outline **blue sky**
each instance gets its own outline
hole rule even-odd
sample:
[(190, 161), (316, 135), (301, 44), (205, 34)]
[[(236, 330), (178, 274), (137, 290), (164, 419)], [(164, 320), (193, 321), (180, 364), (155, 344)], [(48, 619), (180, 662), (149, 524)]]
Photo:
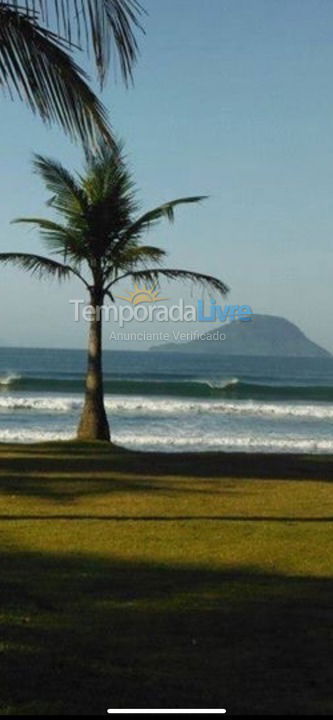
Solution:
[[(162, 225), (149, 236), (149, 242), (159, 243), (169, 251), (168, 264), (218, 275), (232, 288), (227, 302), (251, 305), (254, 311), (286, 316), (314, 340), (333, 351), (331, 320), (333, 258), (333, 3), (329, 0), (180, 0), (144, 0), (149, 15), (145, 21), (146, 36), (140, 39), (141, 57), (135, 71), (135, 87), (127, 90), (111, 76), (103, 98), (115, 130), (124, 138), (131, 167), (136, 178), (143, 210), (179, 195), (208, 194), (210, 198), (199, 207), (181, 208), (174, 226)], [(55, 127), (48, 129), (21, 104), (1, 97), (1, 250), (41, 251), (41, 244), (35, 232), (9, 223), (14, 216), (47, 215), (44, 203), (47, 197), (39, 179), (31, 173), (31, 156), (34, 151), (57, 158), (72, 169), (81, 168), (81, 152)], [(3, 344), (28, 346), (85, 347), (85, 323), (75, 324), (69, 299), (83, 296), (76, 283), (61, 286), (45, 281), (41, 283), (20, 272), (2, 268), (0, 288), (1, 314), (0, 340)], [(190, 299), (190, 293), (181, 286), (162, 285), (163, 296)]]

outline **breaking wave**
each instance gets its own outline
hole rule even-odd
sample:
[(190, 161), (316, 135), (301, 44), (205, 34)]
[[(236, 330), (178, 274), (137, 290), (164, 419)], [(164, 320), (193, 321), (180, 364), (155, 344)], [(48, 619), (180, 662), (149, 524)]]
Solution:
[[(105, 390), (107, 394), (116, 395), (130, 395), (184, 397), (215, 399), (223, 398), (230, 399), (264, 400), (268, 401), (295, 400), (326, 402), (333, 402), (333, 385), (285, 384), (271, 382), (253, 382), (233, 377), (211, 378), (185, 378), (181, 376), (174, 377), (150, 375), (139, 376), (135, 374), (124, 377), (108, 373), (105, 377)], [(40, 376), (21, 376), (10, 372), (0, 377), (0, 389), (4, 392), (10, 388), (14, 393), (22, 391), (31, 393), (54, 392), (67, 394), (74, 393), (82, 393), (84, 389), (84, 377), (80, 374), (60, 375), (56, 377)]]
[[(297, 436), (289, 437), (248, 434), (241, 435), (231, 434), (226, 436), (208, 435), (203, 434), (190, 436), (182, 436), (168, 433), (162, 434), (114, 431), (113, 436), (114, 442), (131, 449), (137, 449), (151, 451), (167, 451), (171, 452), (184, 451), (206, 451), (244, 452), (291, 453), (333, 453), (333, 439), (328, 438), (314, 439)], [(70, 440), (74, 437), (75, 431), (74, 427), (65, 431), (56, 430), (48, 431), (42, 428), (30, 428), (4, 429), (0, 430), (0, 442), (6, 443), (33, 443)]]
[[(317, 420), (333, 420), (333, 404), (321, 403), (314, 404), (301, 402), (296, 403), (284, 402), (268, 402), (248, 400), (240, 400), (236, 401), (224, 400), (219, 401), (166, 398), (116, 396), (107, 395), (105, 399), (106, 409), (112, 414), (120, 416), (148, 416), (173, 417), (191, 415), (223, 415), (260, 417), (273, 419), (294, 418)], [(74, 414), (82, 408), (83, 396), (45, 396), (31, 395), (19, 396), (14, 394), (6, 395), (0, 395), (0, 413), (13, 412), (27, 412), (55, 414)]]

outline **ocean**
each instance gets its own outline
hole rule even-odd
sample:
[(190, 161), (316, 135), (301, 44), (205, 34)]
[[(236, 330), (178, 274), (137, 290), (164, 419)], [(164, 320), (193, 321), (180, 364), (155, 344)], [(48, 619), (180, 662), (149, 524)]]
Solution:
[[(113, 440), (128, 448), (152, 451), (198, 451), (202, 450), (333, 453), (333, 358), (308, 359), (253, 357), (220, 357), (216, 355), (115, 351), (105, 351), (104, 359), (106, 407), (110, 420)], [(0, 356), (0, 441), (25, 443), (70, 438), (74, 436), (83, 399), (86, 352), (79, 350), (2, 348)]]

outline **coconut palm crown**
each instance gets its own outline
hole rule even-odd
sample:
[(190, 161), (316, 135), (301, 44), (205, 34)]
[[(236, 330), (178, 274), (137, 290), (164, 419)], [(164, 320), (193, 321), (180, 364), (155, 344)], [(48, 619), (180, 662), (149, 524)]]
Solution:
[(160, 278), (189, 280), (225, 295), (228, 289), (222, 281), (212, 276), (184, 269), (164, 267), (165, 250), (143, 243), (143, 236), (162, 219), (173, 220), (177, 205), (196, 203), (203, 200), (204, 196), (177, 198), (139, 216), (132, 176), (124, 157), (121, 143), (116, 143), (111, 146), (104, 143), (100, 145), (98, 151), (87, 159), (85, 173), (81, 175), (73, 175), (56, 161), (38, 155), (34, 156), (34, 169), (42, 178), (52, 198), (47, 203), (62, 218), (61, 222), (40, 218), (19, 218), (13, 222), (34, 224), (38, 229), (51, 254), (61, 256), (61, 261), (55, 258), (23, 253), (0, 253), (0, 262), (14, 265), (42, 276), (55, 277), (59, 279), (75, 277), (81, 281), (89, 294), (91, 314), (85, 400), (78, 431), (78, 438), (89, 440), (110, 440), (110, 433), (104, 405), (102, 362), (102, 314), (100, 310), (105, 300), (115, 302), (114, 287), (121, 279), (130, 278), (135, 282), (143, 281), (150, 286), (155, 285)]
[(86, 50), (93, 58), (101, 88), (105, 82), (110, 61), (118, 62), (121, 74), (126, 83), (132, 79), (132, 70), (138, 54), (136, 31), (141, 28), (140, 17), (144, 11), (138, 0), (0, 0), (0, 86), (11, 99), (18, 98), (24, 102), (47, 123), (56, 122), (73, 138), (78, 138), (86, 144), (95, 144), (101, 136), (110, 141), (111, 137), (105, 109), (89, 86), (87, 74), (73, 61), (72, 50)]

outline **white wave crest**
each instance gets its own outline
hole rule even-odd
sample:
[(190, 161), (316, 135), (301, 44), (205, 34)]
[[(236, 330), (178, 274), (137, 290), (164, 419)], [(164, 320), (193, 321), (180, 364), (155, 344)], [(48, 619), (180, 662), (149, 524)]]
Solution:
[(50, 431), (46, 431), (41, 428), (28, 429), (18, 428), (14, 429), (0, 429), (0, 442), (5, 443), (25, 443), (23, 444), (56, 441), (63, 441), (73, 439), (75, 436), (75, 430), (71, 431), (62, 431), (58, 430)]
[(8, 387), (16, 381), (20, 380), (21, 376), (17, 374), (13, 373), (7, 373), (6, 375), (2, 376), (0, 376), (0, 386)]
[(176, 451), (201, 451), (210, 450), (231, 452), (235, 451), (254, 452), (265, 452), (290, 453), (294, 452), (307, 453), (333, 453), (333, 439), (314, 439), (297, 436), (293, 437), (245, 435), (241, 436), (233, 435), (225, 436), (210, 436), (200, 435), (188, 437), (184, 436), (144, 434), (119, 433), (115, 435), (114, 440), (121, 445), (134, 449)]
[(315, 403), (311, 404), (295, 403), (272, 403), (249, 401), (221, 401), (217, 402), (211, 401), (157, 398), (108, 396), (105, 401), (106, 409), (121, 415), (153, 415), (170, 416), (204, 414), (239, 415), (243, 416), (266, 417), (279, 419), (288, 417), (316, 419), (320, 420), (333, 419), (333, 404)]
[[(188, 415), (192, 416), (205, 414), (210, 415), (263, 417), (274, 420), (288, 418), (316, 420), (320, 421), (333, 419), (333, 403), (305, 403), (300, 401), (292, 403), (284, 402), (269, 403), (262, 401), (243, 400), (231, 401), (224, 400), (218, 401), (152, 397), (106, 395), (105, 404), (108, 413), (123, 416), (149, 416), (174, 417)], [(0, 412), (27, 411), (40, 412), (53, 414), (69, 414), (77, 412), (82, 408), (83, 400), (83, 395), (30, 395), (0, 394)]]
[[(272, 435), (242, 434), (231, 433), (227, 434), (205, 433), (192, 435), (184, 433), (170, 433), (170, 427), (168, 432), (161, 434), (150, 432), (139, 433), (135, 431), (113, 431), (113, 439), (117, 444), (135, 450), (175, 452), (186, 451), (263, 452), (290, 453), (333, 453), (333, 438), (314, 438), (297, 435), (287, 437), (277, 434)], [(75, 425), (65, 430), (57, 428), (50, 430), (41, 427), (0, 429), (0, 443), (22, 443), (26, 444), (53, 441), (65, 441), (75, 438)]]
[(12, 395), (0, 396), (0, 411), (27, 410), (56, 413), (68, 413), (76, 409), (81, 407), (83, 402), (81, 398), (66, 397), (58, 396), (60, 397), (34, 396), (18, 396)]
[(212, 380), (196, 381), (199, 382), (203, 382), (203, 383), (208, 385), (211, 389), (225, 389), (232, 386), (239, 384), (240, 380), (237, 377), (229, 379), (221, 380)]

